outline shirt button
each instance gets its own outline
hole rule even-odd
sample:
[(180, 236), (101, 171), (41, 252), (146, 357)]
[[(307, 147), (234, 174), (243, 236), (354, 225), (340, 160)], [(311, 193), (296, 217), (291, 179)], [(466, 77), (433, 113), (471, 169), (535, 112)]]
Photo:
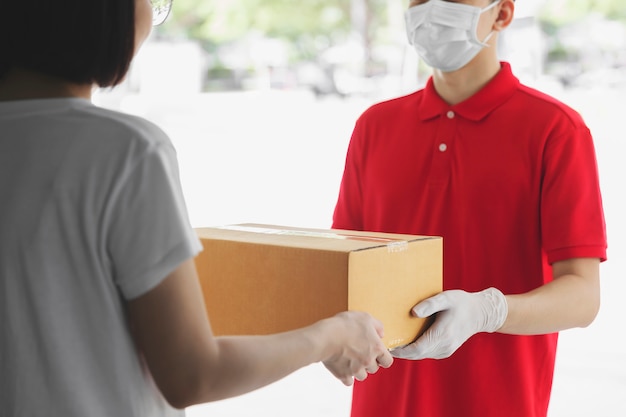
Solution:
[(453, 119), (455, 117), (455, 113), (451, 110), (449, 110), (446, 115), (449, 119)]
[(447, 149), (447, 145), (445, 143), (441, 143), (439, 146), (439, 151), (441, 152), (445, 152)]

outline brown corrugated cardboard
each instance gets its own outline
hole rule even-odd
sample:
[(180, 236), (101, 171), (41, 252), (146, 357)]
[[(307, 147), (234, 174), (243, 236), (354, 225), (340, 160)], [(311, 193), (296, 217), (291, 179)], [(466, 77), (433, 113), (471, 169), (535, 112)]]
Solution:
[(391, 348), (409, 343), (429, 325), (428, 320), (416, 318), (410, 315), (411, 308), (419, 301), (442, 291), (442, 239), (438, 237), (335, 230), (306, 229), (269, 225), (245, 224), (220, 227), (196, 229), (205, 249), (195, 258), (207, 309), (215, 335), (236, 334), (268, 334), (302, 327), (345, 310), (366, 311), (383, 322), (385, 329), (384, 343)]

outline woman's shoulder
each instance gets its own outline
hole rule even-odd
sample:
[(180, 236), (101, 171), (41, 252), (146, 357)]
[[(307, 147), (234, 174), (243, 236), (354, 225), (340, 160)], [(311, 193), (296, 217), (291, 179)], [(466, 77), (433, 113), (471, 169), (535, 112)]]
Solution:
[(158, 126), (153, 122), (143, 117), (97, 106), (91, 105), (77, 108), (76, 111), (85, 114), (84, 123), (92, 126), (94, 130), (94, 134), (103, 135), (109, 140), (117, 140), (143, 143), (148, 146), (155, 146), (170, 144), (170, 140), (167, 134)]

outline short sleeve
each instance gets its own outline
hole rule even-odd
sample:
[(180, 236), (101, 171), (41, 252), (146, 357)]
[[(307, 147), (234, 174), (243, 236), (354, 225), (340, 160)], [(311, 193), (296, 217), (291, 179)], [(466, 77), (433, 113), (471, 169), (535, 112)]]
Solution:
[(159, 143), (148, 148), (124, 178), (112, 207), (111, 224), (106, 243), (112, 262), (115, 282), (125, 298), (132, 299), (142, 295), (157, 285), (170, 273), (184, 261), (196, 255), (201, 249), (201, 245), (189, 222), (179, 178), (179, 172), (174, 149), (170, 143)]
[(606, 260), (606, 229), (593, 140), (587, 127), (583, 125), (566, 132), (561, 132), (549, 140), (546, 145), (544, 164), (544, 175), (541, 207), (543, 240), (549, 263), (572, 258), (591, 257)]

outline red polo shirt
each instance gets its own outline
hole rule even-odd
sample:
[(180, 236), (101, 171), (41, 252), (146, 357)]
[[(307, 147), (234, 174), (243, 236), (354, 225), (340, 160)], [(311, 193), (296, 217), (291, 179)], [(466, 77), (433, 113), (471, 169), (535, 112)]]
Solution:
[[(606, 235), (593, 142), (589, 130), (576, 112), (553, 98), (520, 84), (507, 63), (502, 63), (502, 69), (483, 89), (467, 100), (454, 106), (447, 105), (436, 93), (431, 79), (422, 91), (371, 106), (357, 121), (350, 144), (333, 224), (334, 228), (444, 236), (444, 289), (460, 288), (469, 291), (478, 291), (494, 285), (506, 294), (525, 293), (552, 280), (550, 263), (576, 257), (606, 258)], [(558, 334), (527, 336), (482, 333), (472, 337), (448, 359), (415, 361), (397, 360), (391, 368), (382, 370), (354, 387), (352, 416), (357, 417), (470, 417), (546, 417), (551, 388)]]

